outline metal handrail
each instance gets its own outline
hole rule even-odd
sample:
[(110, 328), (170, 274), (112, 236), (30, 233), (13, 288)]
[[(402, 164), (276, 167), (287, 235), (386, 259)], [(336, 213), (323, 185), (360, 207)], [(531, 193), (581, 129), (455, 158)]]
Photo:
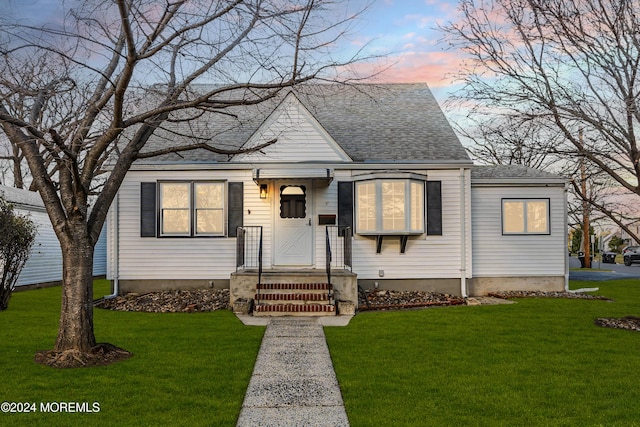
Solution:
[[(326, 240), (325, 247), (326, 272), (330, 289), (329, 294), (333, 288), (331, 279), (332, 273), (332, 265), (336, 263), (335, 267), (343, 269), (347, 267), (352, 271), (352, 234), (351, 227), (347, 226), (336, 226), (334, 225), (325, 227), (325, 236)], [(339, 238), (342, 238), (342, 245), (340, 246)], [(333, 248), (331, 241), (335, 238)]]
[(329, 228), (328, 225), (325, 229), (326, 240), (325, 243), (325, 249), (326, 271), (328, 283), (328, 296), (329, 302), (331, 297), (332, 284), (331, 279), (331, 265), (332, 259), (331, 246), (329, 234)]
[(258, 279), (257, 292), (259, 296), (259, 291), (263, 269), (263, 226), (242, 226), (237, 228), (236, 253), (236, 273), (239, 269), (258, 268)]

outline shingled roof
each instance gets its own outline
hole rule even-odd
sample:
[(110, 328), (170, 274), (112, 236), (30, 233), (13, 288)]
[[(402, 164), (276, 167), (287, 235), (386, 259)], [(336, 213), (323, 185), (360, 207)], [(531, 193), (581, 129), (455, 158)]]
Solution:
[[(254, 133), (288, 93), (292, 92), (331, 136), (355, 162), (458, 162), (471, 163), (469, 158), (426, 84), (409, 84), (305, 85), (280, 93), (277, 97), (259, 105), (249, 106), (237, 106), (226, 109), (224, 114), (209, 113), (192, 121), (172, 124), (172, 128), (157, 131), (143, 151), (150, 151), (178, 143), (196, 142), (183, 135), (188, 134), (208, 139), (216, 147), (234, 149), (241, 147)], [(229, 156), (198, 150), (154, 158), (150, 161), (209, 162), (229, 162)]]
[(43, 201), (38, 193), (22, 189), (0, 185), (0, 198), (1, 198), (10, 203), (22, 207), (35, 207), (40, 208), (44, 207)]
[(479, 182), (500, 181), (504, 182), (521, 181), (538, 182), (542, 183), (555, 182), (566, 182), (567, 178), (548, 172), (542, 170), (536, 169), (521, 165), (489, 165), (487, 166), (474, 166), (471, 171), (472, 182)]

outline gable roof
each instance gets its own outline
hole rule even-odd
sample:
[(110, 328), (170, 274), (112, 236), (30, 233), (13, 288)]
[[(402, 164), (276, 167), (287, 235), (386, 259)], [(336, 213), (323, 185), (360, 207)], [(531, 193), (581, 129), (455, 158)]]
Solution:
[(277, 143), (268, 146), (258, 151), (244, 153), (233, 156), (231, 162), (249, 162), (253, 161), (262, 162), (279, 161), (298, 162), (317, 161), (350, 162), (351, 159), (333, 139), (293, 93), (289, 92), (284, 99), (269, 116), (261, 126), (242, 147), (244, 149), (257, 146), (267, 140), (277, 138)]
[[(238, 149), (249, 140), (287, 95), (292, 92), (323, 128), (354, 162), (457, 162), (472, 163), (426, 84), (415, 84), (366, 84), (346, 85), (328, 84), (302, 85), (283, 92), (276, 97), (258, 105), (236, 106), (225, 109), (224, 114), (208, 113), (192, 121), (170, 123), (171, 128), (159, 129), (148, 143), (144, 151), (151, 151), (179, 143), (194, 143), (197, 137), (209, 140), (213, 146), (229, 149)], [(176, 155), (171, 154), (148, 160), (144, 163), (171, 162), (229, 162), (229, 156), (211, 153), (201, 149)]]

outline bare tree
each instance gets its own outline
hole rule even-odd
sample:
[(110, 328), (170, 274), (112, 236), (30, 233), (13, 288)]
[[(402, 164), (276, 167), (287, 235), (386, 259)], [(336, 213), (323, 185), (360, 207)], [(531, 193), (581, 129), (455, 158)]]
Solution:
[[(115, 346), (97, 346), (93, 327), (92, 262), (94, 248), (109, 208), (128, 170), (152, 135), (166, 123), (176, 120), (189, 120), (202, 114), (224, 114), (232, 106), (258, 104), (275, 96), (285, 88), (313, 80), (345, 81), (339, 72), (359, 58), (333, 59), (331, 49), (347, 32), (362, 11), (347, 10), (344, 2), (329, 0), (156, 0), (88, 0), (63, 3), (69, 7), (64, 22), (59, 25), (34, 27), (10, 21), (10, 17), (0, 18), (0, 125), (6, 136), (25, 158), (35, 187), (41, 195), (61, 246), (63, 257), (63, 295), (58, 336), (53, 351), (39, 355), (41, 361), (55, 366), (74, 366), (93, 363), (97, 352), (105, 359), (120, 351)], [(170, 146), (153, 154), (201, 149), (230, 154), (239, 152), (194, 138), (194, 142), (183, 146)], [(191, 89), (199, 83), (217, 83), (200, 86), (199, 92)], [(94, 198), (91, 210), (88, 203), (93, 194)]]
[(472, 116), (467, 117), (464, 122), (454, 124), (457, 132), (471, 143), (466, 147), (473, 158), (483, 164), (502, 164), (509, 165), (516, 164), (544, 170), (554, 169), (559, 159), (554, 152), (557, 134), (541, 126), (537, 121), (524, 120), (519, 116), (514, 116), (507, 114), (497, 114), (493, 111), (485, 114), (480, 114), (476, 111)]
[[(442, 28), (451, 46), (466, 52), (468, 60), (458, 76), (465, 85), (453, 98), (462, 102), (472, 102), (475, 106), (470, 113), (492, 110), (519, 118), (521, 122), (537, 122), (555, 130), (559, 136), (552, 148), (552, 153), (564, 159), (582, 158), (588, 165), (602, 172), (611, 183), (637, 198), (640, 194), (640, 154), (636, 132), (640, 123), (640, 112), (638, 107), (640, 58), (640, 11), (635, 0), (460, 0), (461, 20)], [(602, 213), (624, 225), (621, 217), (585, 194), (577, 193)]]

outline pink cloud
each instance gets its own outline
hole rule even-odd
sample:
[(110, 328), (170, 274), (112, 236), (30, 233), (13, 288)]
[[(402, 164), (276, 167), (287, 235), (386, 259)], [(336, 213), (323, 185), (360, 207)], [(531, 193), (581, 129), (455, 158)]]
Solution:
[(358, 64), (356, 70), (360, 76), (375, 75), (371, 80), (378, 82), (397, 83), (403, 83), (426, 82), (433, 88), (449, 86), (455, 81), (453, 77), (459, 69), (461, 64), (461, 58), (452, 52), (410, 52), (401, 56), (395, 57), (387, 58), (387, 66), (376, 64)]

